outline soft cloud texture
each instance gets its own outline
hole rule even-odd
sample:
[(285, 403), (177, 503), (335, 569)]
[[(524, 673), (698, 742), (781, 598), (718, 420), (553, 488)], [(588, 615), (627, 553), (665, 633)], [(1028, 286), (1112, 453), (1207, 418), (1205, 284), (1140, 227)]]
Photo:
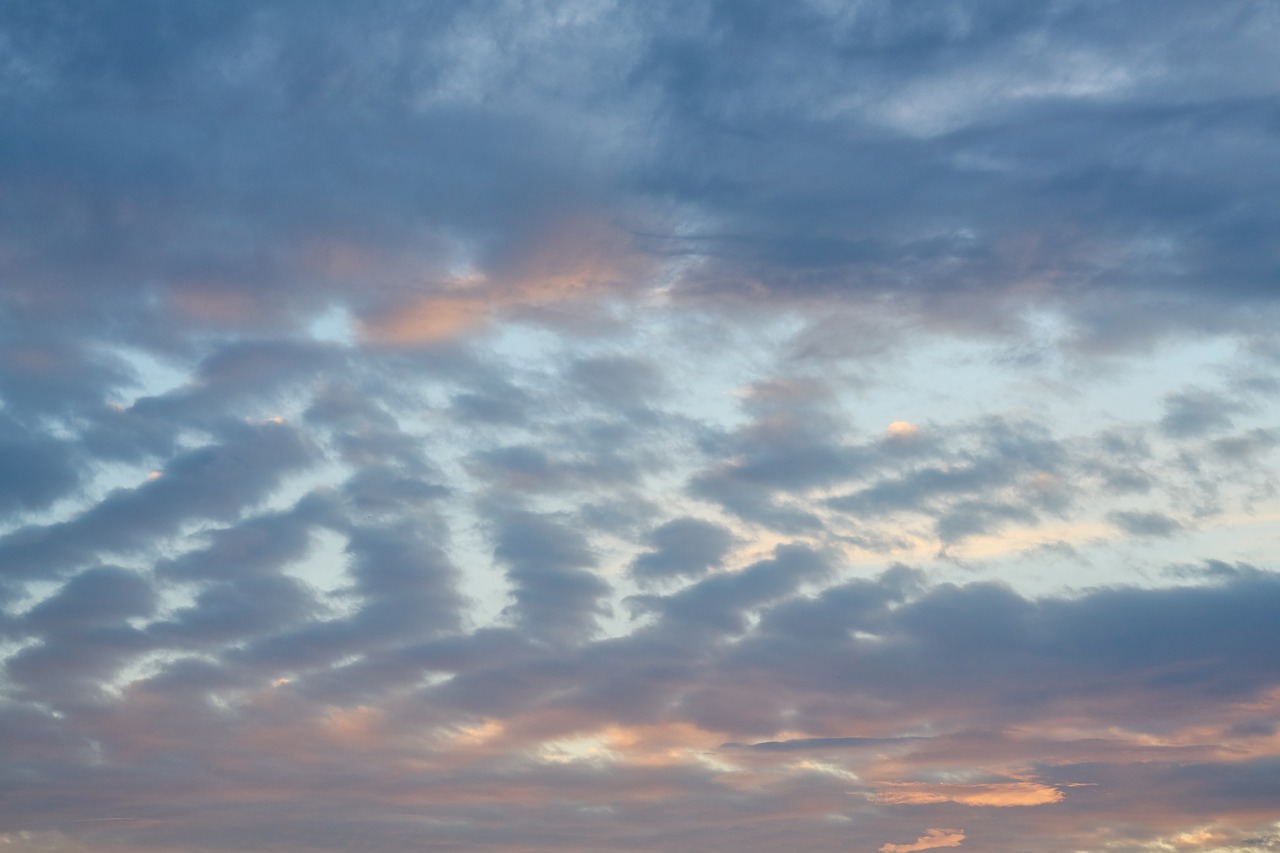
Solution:
[(592, 850), (850, 851), (1267, 850), (1280, 838), (1280, 606), (1276, 252), (1280, 11), (1267, 4), (668, 2), (79, 3), (17, 0), (0, 10), (0, 847), (26, 851)]
[(883, 853), (911, 853), (917, 851), (939, 848), (959, 847), (965, 839), (964, 830), (946, 829), (930, 829), (915, 842), (908, 844), (898, 844), (888, 843), (878, 849)]

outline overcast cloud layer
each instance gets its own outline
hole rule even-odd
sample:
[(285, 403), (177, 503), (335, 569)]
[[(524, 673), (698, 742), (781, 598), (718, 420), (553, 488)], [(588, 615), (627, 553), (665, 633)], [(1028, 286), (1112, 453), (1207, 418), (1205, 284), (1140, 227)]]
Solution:
[(1280, 6), (1267, 2), (635, 2), (10, 1), (0, 11), (0, 847), (12, 853), (518, 851), (1226, 851), (1280, 851), (1280, 106)]

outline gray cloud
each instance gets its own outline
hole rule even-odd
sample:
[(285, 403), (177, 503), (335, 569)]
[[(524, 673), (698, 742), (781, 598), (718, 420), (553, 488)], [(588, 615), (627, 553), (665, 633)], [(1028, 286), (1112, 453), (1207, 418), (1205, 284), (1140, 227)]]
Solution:
[(76, 627), (116, 624), (130, 617), (148, 616), (156, 607), (156, 595), (152, 585), (144, 576), (114, 567), (97, 567), (80, 572), (67, 581), (53, 596), (41, 602), (25, 614), (26, 623), (35, 631), (42, 633)]
[(1175, 519), (1158, 512), (1115, 511), (1109, 514), (1108, 518), (1120, 528), (1131, 534), (1141, 536), (1156, 536), (1165, 537), (1173, 535), (1182, 529), (1182, 525)]
[(766, 602), (784, 597), (795, 591), (803, 583), (821, 580), (830, 573), (830, 565), (821, 555), (804, 546), (790, 545), (778, 547), (774, 558), (757, 562), (736, 573), (719, 573), (706, 578), (678, 592), (666, 596), (644, 595), (634, 597), (628, 601), (637, 612), (657, 612), (672, 630), (682, 630), (736, 633), (745, 629), (747, 612)]
[(510, 566), (507, 575), (513, 587), (514, 602), (508, 611), (515, 622), (533, 636), (554, 639), (569, 639), (591, 634), (596, 616), (605, 614), (606, 609), (600, 600), (608, 591), (608, 584), (589, 569), (597, 564), (586, 538), (551, 519), (525, 512), (503, 512), (495, 521), (495, 556)]
[(24, 437), (15, 428), (9, 437), (0, 439), (0, 516), (5, 517), (19, 511), (44, 509), (54, 501), (70, 492), (80, 481), (80, 475), (73, 461), (77, 450), (73, 445), (55, 440)]
[[(649, 6), (608, 18), (452, 6), (413, 11), (395, 3), (371, 17), (328, 6), (305, 27), (291, 26), (292, 3), (252, 9), (234, 4), (219, 10), (12, 10), (2, 23), (29, 84), (6, 88), (11, 107), (7, 180), (27, 201), (7, 218), (29, 240), (16, 268), (76, 289), (107, 261), (111, 291), (129, 300), (109, 333), (180, 345), (158, 322), (170, 310), (201, 323), (262, 323), (314, 313), (335, 295), (369, 316), (404, 300), (415, 267), (445, 278), (460, 234), (484, 269), (500, 276), (548, 216), (601, 207), (622, 220), (645, 217), (636, 246), (704, 259), (683, 289), (722, 294), (754, 281), (778, 296), (883, 292), (967, 326), (991, 328), (973, 292), (1011, 293), (1030, 280), (1070, 298), (1080, 289), (1166, 291), (1171, 300), (1265, 302), (1276, 261), (1267, 244), (1274, 163), (1265, 103), (1278, 82), (1267, 75), (1223, 73), (1266, 56), (1271, 13), (1250, 5), (1172, 13), (1156, 33), (1134, 9), (1018, 11), (1001, 4), (902, 12), (875, 5), (845, 10)], [(365, 271), (362, 292), (353, 293), (350, 271), (368, 248), (403, 258)], [(1222, 63), (1178, 63), (1177, 45), (1192, 34)], [(695, 214), (696, 227), (673, 230), (657, 212), (672, 199)], [(150, 306), (129, 279), (159, 286), (163, 299)], [(40, 190), (49, 183), (63, 187), (60, 202)]]
[(673, 577), (702, 575), (711, 568), (719, 566), (733, 544), (732, 533), (722, 526), (694, 518), (680, 518), (666, 522), (653, 530), (647, 538), (652, 550), (640, 555), (631, 563), (630, 570), (633, 575), (643, 580), (657, 580)]
[(0, 537), (0, 558), (9, 574), (27, 575), (59, 572), (101, 551), (122, 553), (147, 550), (156, 537), (172, 534), (187, 519), (228, 519), (236, 517), (243, 508), (261, 501), (285, 473), (310, 461), (306, 440), (290, 428), (269, 424), (265, 426), (228, 425), (226, 443), (206, 446), (180, 454), (167, 464), (164, 474), (138, 487), (117, 489), (99, 503), (70, 520), (45, 527), (29, 526)]
[(659, 394), (662, 390), (661, 373), (652, 363), (624, 356), (603, 356), (578, 361), (570, 367), (569, 376), (587, 397), (628, 409), (641, 408), (646, 400)]
[(1220, 432), (1231, 427), (1233, 423), (1232, 415), (1240, 410), (1240, 404), (1217, 394), (1200, 391), (1189, 391), (1169, 396), (1165, 402), (1166, 411), (1160, 423), (1161, 427), (1167, 434), (1177, 437), (1197, 436), (1213, 432)]

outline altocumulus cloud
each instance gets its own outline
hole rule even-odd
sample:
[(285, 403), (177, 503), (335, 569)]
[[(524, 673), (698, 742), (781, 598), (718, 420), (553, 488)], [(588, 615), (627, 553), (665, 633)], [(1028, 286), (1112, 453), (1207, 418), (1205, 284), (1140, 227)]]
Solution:
[(1280, 11), (1268, 4), (1057, 3), (470, 2), (92, 4), (17, 0), (0, 9), (0, 819), (0, 846), (24, 851), (625, 850), (813, 851), (1270, 849), (1280, 831), (1280, 652), (1274, 523), (1280, 516), (1277, 206)]

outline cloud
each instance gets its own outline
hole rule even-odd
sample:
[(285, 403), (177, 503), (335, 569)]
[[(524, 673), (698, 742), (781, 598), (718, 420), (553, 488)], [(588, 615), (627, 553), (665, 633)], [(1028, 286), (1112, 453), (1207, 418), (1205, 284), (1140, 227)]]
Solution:
[(911, 737), (883, 738), (848, 737), (844, 738), (801, 738), (782, 741), (773, 741), (751, 744), (725, 744), (724, 747), (732, 747), (780, 751), (793, 751), (839, 749), (853, 749), (890, 746), (900, 743), (905, 744), (918, 739)]
[(549, 517), (523, 512), (503, 512), (496, 518), (495, 555), (509, 566), (508, 577), (513, 587), (514, 602), (507, 612), (515, 622), (533, 635), (566, 639), (591, 633), (595, 617), (606, 612), (600, 599), (608, 590), (608, 584), (588, 569), (597, 563), (586, 540)]
[(969, 806), (988, 807), (1013, 807), (1036, 806), (1062, 802), (1064, 794), (1056, 788), (1032, 782), (1010, 782), (1005, 783), (959, 785), (927, 783), (896, 783), (877, 790), (874, 796), (877, 802), (893, 805), (912, 805), (951, 802)]
[(1240, 408), (1239, 404), (1217, 394), (1202, 392), (1185, 392), (1168, 397), (1165, 402), (1166, 412), (1161, 421), (1161, 427), (1169, 435), (1180, 437), (1201, 435), (1212, 432), (1219, 432), (1230, 427), (1233, 423), (1231, 415)]
[(822, 555), (802, 545), (777, 546), (773, 558), (759, 561), (737, 572), (712, 575), (669, 596), (636, 596), (629, 600), (634, 609), (643, 612), (657, 612), (674, 628), (722, 630), (732, 632), (740, 631), (745, 625), (743, 618), (747, 610), (768, 602), (788, 596), (803, 582), (821, 580), (830, 573), (830, 565)]
[[(1070, 462), (1063, 446), (1047, 436), (1039, 425), (1032, 423), (1013, 424), (995, 418), (973, 426), (972, 435), (980, 445), (976, 450), (962, 451), (949, 459), (938, 447), (920, 449), (918, 458), (925, 462), (877, 479), (855, 491), (827, 499), (828, 507), (863, 518), (907, 511), (934, 516), (938, 536), (944, 544), (996, 530), (1011, 522), (1035, 523), (1040, 515), (1036, 510), (1060, 511), (1070, 504), (1070, 491), (1061, 487), (1054, 474)], [(902, 438), (890, 435), (889, 452)], [(918, 434), (912, 433), (912, 441), (919, 440)]]
[(885, 433), (890, 439), (901, 442), (908, 442), (914, 440), (920, 435), (921, 431), (920, 427), (907, 421), (895, 420), (886, 426)]
[(10, 574), (26, 575), (61, 572), (91, 555), (103, 552), (125, 553), (146, 549), (153, 538), (174, 533), (188, 519), (227, 519), (236, 517), (243, 508), (260, 502), (288, 471), (301, 467), (311, 457), (305, 439), (290, 428), (269, 424), (261, 426), (227, 425), (227, 441), (202, 447), (174, 456), (161, 476), (133, 488), (117, 488), (100, 502), (71, 519), (45, 528), (30, 526), (0, 537), (0, 552)]
[(1268, 845), (1277, 814), (1276, 469), (1277, 190), (1275, 8), (1236, 0), (1200, 5), (960, 3), (474, 2), (91, 4), (54, 1), (0, 3), (0, 751), (0, 842), (91, 851), (418, 849), (927, 849), (975, 841), (996, 852)]
[(647, 400), (658, 395), (662, 389), (662, 378), (658, 368), (650, 362), (623, 356), (604, 356), (576, 361), (568, 371), (576, 386), (586, 395), (626, 409), (642, 407)]
[(1176, 520), (1158, 512), (1131, 512), (1117, 511), (1109, 514), (1108, 518), (1125, 532), (1138, 536), (1150, 536), (1167, 537), (1175, 534), (1182, 529), (1182, 525)]
[(879, 848), (880, 853), (909, 853), (916, 851), (939, 848), (960, 847), (966, 837), (963, 830), (953, 829), (930, 829), (914, 843), (902, 844), (887, 843)]
[[(1205, 743), (1193, 728), (1234, 706), (1250, 715), (1277, 681), (1265, 677), (1225, 700), (1222, 687), (1199, 684), (1195, 661), (1207, 654), (1217, 663), (1258, 645), (1246, 622), (1265, 632), (1269, 575), (1244, 572), (1220, 578), (1220, 586), (1095, 592), (1074, 599), (1029, 601), (1004, 590), (922, 587), (920, 575), (900, 570), (874, 581), (855, 581), (809, 597), (789, 592), (808, 556), (780, 550), (778, 559), (697, 591), (699, 597), (763, 610), (757, 625), (733, 645), (710, 643), (687, 631), (671, 632), (683, 617), (673, 605), (655, 631), (596, 641), (568, 655), (553, 645), (529, 645), (546, 631), (531, 621), (529, 635), (447, 632), (405, 644), (420, 627), (378, 610), (323, 664), (319, 633), (304, 645), (313, 655), (284, 664), (295, 670), (282, 683), (269, 667), (252, 674), (242, 667), (254, 657), (228, 649), (222, 665), (182, 658), (128, 687), (109, 727), (89, 716), (74, 723), (110, 747), (119, 784), (149, 789), (141, 756), (159, 748), (196, 762), (209, 738), (218, 744), (223, 768), (243, 783), (270, 778), (284, 797), (303, 790), (326, 796), (287, 767), (309, 763), (311, 779), (324, 779), (327, 759), (306, 758), (311, 737), (323, 737), (338, 761), (369, 784), (359, 801), (330, 811), (341, 822), (379, 815), (383, 748), (409, 749), (419, 767), (421, 791), (447, 800), (462, 837), (490, 837), (482, 813), (470, 810), (510, 786), (537, 785), (575, 803), (609, 803), (614, 826), (641, 827), (655, 791), (713, 804), (726, 769), (698, 769), (715, 733), (762, 726), (775, 733), (802, 723), (811, 731), (838, 726), (887, 734), (809, 736), (720, 751), (715, 760), (774, 781), (747, 787), (755, 809), (789, 811), (847, 795), (848, 779), (829, 775), (835, 788), (812, 787), (799, 800), (778, 799), (799, 755), (881, 781), (868, 789), (868, 808), (919, 805), (1102, 807), (1071, 785), (1083, 781), (1126, 793), (1109, 813), (1122, 821), (1134, 797), (1200, 802), (1196, 814), (1267, 802), (1266, 793), (1244, 794), (1269, 772), (1269, 756), (1249, 761)], [(73, 659), (80, 673), (102, 677), (128, 649), (94, 636), (94, 647), (26, 654), (10, 662), (10, 676), (50, 697)], [(504, 525), (533, 559), (567, 567), (590, 559), (571, 540), (532, 549), (539, 536), (563, 538), (553, 520), (514, 516)], [(1023, 762), (1052, 757), (1053, 777), (944, 782), (911, 777), (958, 767)], [(501, 722), (492, 738), (446, 747), (420, 728), (457, 720), (461, 709)], [(556, 821), (582, 821), (549, 801), (523, 801), (519, 808), (552, 839)], [(419, 665), (459, 673), (436, 687), (395, 702), (396, 686), (415, 681)], [(566, 763), (491, 766), (517, 749), (549, 750)], [(958, 732), (951, 736), (901, 736), (923, 716)], [(1194, 608), (1205, 630), (1181, 645), (1170, 638), (1187, 634), (1184, 607)], [(1212, 677), (1263, 676), (1255, 649), (1252, 662)], [(1237, 743), (1263, 745), (1270, 730), (1240, 728)], [(250, 636), (260, 628), (236, 616), (225, 639)], [(637, 734), (620, 729), (597, 745), (594, 734), (630, 717)], [(1121, 730), (1098, 729), (1091, 740), (1074, 729), (1090, 719)], [(212, 796), (218, 814), (234, 801), (234, 786)], [(518, 618), (534, 619), (542, 610), (517, 600)], [(215, 621), (219, 612), (211, 599), (192, 611)], [(307, 699), (319, 695), (344, 702), (341, 712)], [(660, 836), (629, 828), (643, 844), (661, 844)], [(365, 650), (363, 662), (340, 663), (353, 647)], [(398, 584), (376, 598), (392, 602), (404, 596)], [(1150, 708), (1179, 706), (1182, 713), (1151, 716)], [(380, 552), (373, 565), (407, 565)], [(159, 639), (177, 639), (158, 623), (149, 630)], [(952, 678), (939, 680), (963, 660), (974, 662)], [(222, 696), (222, 711), (205, 704), (209, 695)], [(1237, 601), (1253, 600), (1258, 622)], [(1231, 618), (1234, 632), (1223, 632), (1218, 618)], [(1113, 633), (1134, 622), (1130, 640)], [(240, 812), (258, 833), (257, 817)], [(676, 821), (698, 820), (677, 809)], [(268, 772), (258, 752), (279, 768)]]
[(8, 440), (0, 440), (0, 496), (0, 517), (7, 517), (24, 510), (38, 510), (46, 508), (60, 497), (64, 496), (80, 483), (80, 476), (74, 463), (75, 448), (57, 440), (27, 438), (15, 435)]
[(721, 564), (733, 543), (733, 537), (729, 530), (721, 526), (695, 518), (679, 518), (667, 522), (654, 529), (648, 536), (649, 543), (654, 549), (635, 558), (630, 565), (631, 573), (641, 579), (656, 580), (672, 577), (687, 576), (696, 577)]
[(25, 614), (26, 622), (38, 632), (63, 629), (76, 626), (109, 625), (131, 617), (149, 615), (156, 607), (156, 595), (152, 586), (145, 577), (114, 567), (97, 567), (80, 572), (63, 584), (56, 594), (42, 601)]

